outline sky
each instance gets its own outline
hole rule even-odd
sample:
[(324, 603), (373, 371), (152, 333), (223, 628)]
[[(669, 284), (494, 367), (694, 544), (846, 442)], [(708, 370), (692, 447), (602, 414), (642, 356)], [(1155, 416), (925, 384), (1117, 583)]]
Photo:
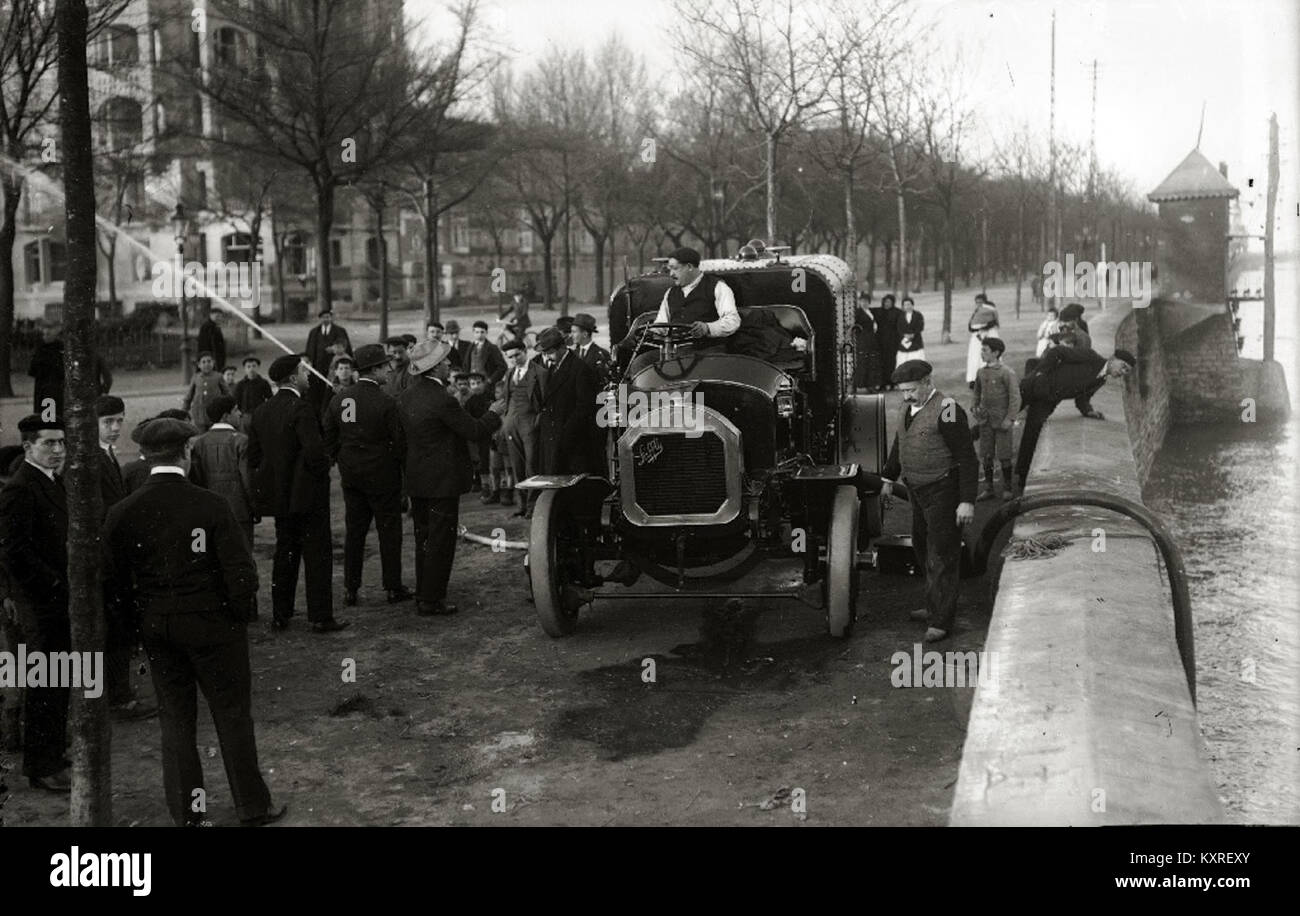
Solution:
[[(912, 0), (919, 21), (934, 23), (928, 57), (938, 67), (961, 61), (963, 92), (976, 114), (976, 149), (990, 151), (1000, 135), (1026, 123), (1045, 140), (1049, 126), (1051, 16), (1056, 11), (1056, 126), (1058, 136), (1086, 145), (1089, 137), (1093, 60), (1097, 61), (1096, 141), (1099, 164), (1119, 173), (1144, 197), (1196, 146), (1203, 104), (1206, 111), (1200, 149), (1211, 162), (1227, 162), (1230, 180), (1241, 190), (1242, 213), (1249, 232), (1262, 232), (1269, 113), (1278, 113), (1281, 154), (1278, 231), (1280, 246), (1295, 251), (1300, 214), (1300, 0), (1079, 0), (1057, 4), (1040, 0)], [(529, 68), (553, 47), (596, 49), (613, 31), (646, 57), (651, 73), (671, 82), (677, 66), (670, 36), (674, 18), (670, 0), (482, 0), (490, 34), (519, 70)], [(446, 21), (444, 0), (406, 0), (407, 14), (425, 22), (425, 38), (435, 38)], [(799, 0), (798, 9), (817, 9), (818, 0)]]

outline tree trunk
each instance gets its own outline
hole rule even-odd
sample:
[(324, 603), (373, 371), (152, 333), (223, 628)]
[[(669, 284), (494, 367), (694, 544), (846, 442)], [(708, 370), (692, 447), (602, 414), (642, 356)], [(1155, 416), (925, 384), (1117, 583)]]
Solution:
[(553, 233), (545, 235), (540, 234), (543, 248), (543, 275), (545, 292), (544, 297), (544, 308), (548, 310), (552, 308), (555, 298), (553, 260)]
[(896, 192), (899, 231), (898, 242), (898, 289), (906, 296), (908, 288), (907, 233), (905, 197), (901, 189)]
[(893, 287), (894, 265), (893, 255), (894, 249), (894, 244), (892, 239), (886, 239), (884, 242), (884, 261), (885, 273), (884, 284), (887, 290), (892, 291)]
[(440, 214), (435, 212), (432, 217), (432, 223), (427, 234), (428, 238), (427, 244), (429, 255), (430, 284), (433, 290), (433, 303), (430, 321), (440, 321), (441, 292), (440, 285), (440, 240), (439, 236), (440, 220)]
[(954, 282), (954, 266), (955, 254), (952, 236), (951, 218), (947, 218), (943, 238), (943, 255), (946, 263), (943, 270), (944, 312), (942, 335), (941, 341), (946, 344), (952, 342), (952, 297)]
[(116, 270), (115, 260), (118, 241), (117, 234), (110, 232), (108, 251), (106, 255), (106, 262), (108, 277), (108, 299), (110, 311), (117, 299), (116, 292)]
[(571, 299), (572, 262), (572, 248), (571, 225), (568, 201), (566, 196), (566, 210), (564, 218), (564, 222), (562, 246), (564, 283), (561, 304), (561, 315), (566, 317), (569, 313), (569, 306)]
[[(106, 628), (102, 603), (100, 564), (100, 531), (103, 504), (98, 481), (98, 428), (94, 408), (99, 386), (95, 364), (95, 322), (94, 307), (97, 259), (92, 144), (86, 53), (87, 11), (84, 0), (57, 0), (59, 118), (64, 162), (67, 262), (64, 301), (66, 395), (64, 421), (68, 450), (64, 479), (67, 490), (69, 615), (73, 652), (104, 652)], [(107, 696), (87, 700), (82, 690), (71, 690), (69, 723), (72, 736), (73, 781), (69, 816), (72, 826), (111, 826), (111, 740)]]
[(332, 295), (330, 249), (331, 234), (334, 217), (334, 208), (335, 188), (332, 180), (327, 180), (317, 187), (317, 312), (332, 308)]
[(846, 226), (845, 244), (851, 246), (850, 254), (850, 269), (856, 286), (862, 279), (860, 272), (860, 258), (858, 249), (853, 201), (853, 194), (854, 186), (852, 170), (846, 168), (844, 172), (844, 199)]
[(1015, 306), (1017, 319), (1021, 318), (1022, 286), (1023, 278), (1025, 273), (1024, 256), (1024, 202), (1023, 197), (1018, 200), (1017, 215), (1016, 256), (1015, 255), (1016, 285)]
[(424, 297), (425, 319), (426, 324), (438, 321), (436, 278), (433, 274), (435, 255), (434, 251), (437, 228), (432, 180), (424, 179), (424, 209), (422, 213), (425, 231), (424, 248), (425, 293)]
[(3, 189), (3, 216), (0, 222), (0, 397), (12, 397), (14, 393), (11, 380), (12, 364), (12, 336), (15, 318), (15, 273), (13, 265), (13, 252), (16, 235), (16, 216), (23, 184), (22, 180), (7, 170), (0, 173), (0, 185)]
[(377, 246), (380, 259), (380, 316), (379, 339), (384, 341), (389, 335), (388, 329), (389, 317), (388, 276), (387, 249), (384, 231), (384, 207), (381, 199), (375, 208), (377, 235)]
[(593, 234), (594, 252), (595, 302), (599, 304), (604, 301), (604, 259), (605, 239), (603, 235), (598, 236)]
[(776, 178), (776, 136), (769, 131), (765, 138), (765, 158), (766, 180), (766, 227), (767, 235), (766, 242), (771, 245), (778, 244), (776, 217), (776, 197), (777, 193)]

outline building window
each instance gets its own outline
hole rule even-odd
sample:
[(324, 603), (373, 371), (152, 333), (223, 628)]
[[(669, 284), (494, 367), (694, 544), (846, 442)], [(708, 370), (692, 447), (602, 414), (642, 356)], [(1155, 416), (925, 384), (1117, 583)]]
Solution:
[(61, 282), (65, 280), (67, 260), (66, 245), (61, 242), (50, 240), (47, 244), (49, 282)]
[(153, 130), (156, 138), (164, 135), (167, 130), (166, 109), (162, 98), (157, 96), (154, 100), (152, 109), (153, 121)]
[(100, 109), (98, 139), (100, 147), (112, 150), (125, 150), (139, 145), (143, 139), (143, 111), (141, 105), (133, 99), (122, 97), (116, 97), (108, 99)]
[(231, 27), (225, 27), (215, 30), (215, 57), (218, 63), (234, 67), (242, 67), (247, 59), (247, 39), (243, 33)]
[(42, 276), (41, 272), (40, 241), (36, 240), (26, 244), (23, 249), (26, 281), (28, 285), (40, 284)]
[(161, 30), (156, 26), (152, 26), (150, 32), (151, 62), (155, 65), (161, 64), (162, 60), (162, 49)]
[(451, 238), (451, 248), (458, 253), (468, 253), (470, 249), (470, 230), (468, 218), (462, 217), (455, 217), (450, 220)]
[(257, 261), (261, 256), (261, 241), (259, 238), (256, 253), (254, 253), (251, 243), (251, 234), (241, 232), (235, 232), (223, 236), (221, 242), (224, 261), (237, 263)]
[(105, 69), (111, 67), (122, 67), (135, 65), (139, 59), (139, 45), (135, 31), (129, 27), (114, 25), (107, 28), (95, 40), (90, 56), (94, 66)]
[(195, 175), (196, 204), (199, 209), (204, 209), (208, 207), (207, 177), (205, 171), (201, 170), (196, 170)]
[(203, 130), (203, 102), (201, 94), (196, 92), (193, 96), (192, 101), (192, 128), (197, 133), (202, 134)]
[(366, 256), (368, 266), (373, 270), (379, 270), (381, 265), (381, 254), (378, 236), (369, 236), (366, 242)]
[(285, 266), (288, 273), (294, 275), (303, 275), (307, 273), (306, 262), (306, 252), (304, 243), (301, 235), (295, 232), (288, 235), (285, 240), (284, 247)]
[(330, 241), (330, 263), (332, 267), (343, 266), (343, 253), (342, 240), (338, 238), (332, 238)]
[(519, 229), (518, 236), (519, 253), (528, 254), (533, 253), (534, 247), (534, 234), (530, 227), (524, 226)]

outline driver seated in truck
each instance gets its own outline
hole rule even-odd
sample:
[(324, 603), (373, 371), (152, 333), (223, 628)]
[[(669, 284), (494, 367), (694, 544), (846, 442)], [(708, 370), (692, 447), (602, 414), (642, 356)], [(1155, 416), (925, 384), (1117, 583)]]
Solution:
[(728, 285), (717, 278), (704, 275), (699, 268), (700, 258), (698, 251), (684, 246), (672, 252), (667, 261), (667, 268), (675, 284), (666, 292), (654, 323), (669, 323), (690, 325), (696, 348), (720, 346), (740, 328), (741, 318), (736, 306), (733, 292)]

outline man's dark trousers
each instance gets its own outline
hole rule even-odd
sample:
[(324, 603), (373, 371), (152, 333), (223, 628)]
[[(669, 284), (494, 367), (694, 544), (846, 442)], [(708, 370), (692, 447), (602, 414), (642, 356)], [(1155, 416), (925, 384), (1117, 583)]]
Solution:
[(259, 768), (251, 707), (251, 676), (246, 626), (217, 611), (164, 615), (146, 614), (142, 621), (142, 640), (151, 663), (152, 678), (159, 701), (165, 796), (172, 819), (180, 827), (189, 819), (202, 819), (203, 811), (194, 811), (194, 790), (204, 787), (202, 767), (197, 747), (197, 688), (201, 688), (212, 714), (237, 814), (242, 820), (258, 816), (270, 810), (270, 794)]
[(297, 587), (300, 561), (305, 567), (306, 593), (309, 622), (324, 622), (333, 618), (331, 581), (332, 577), (332, 550), (327, 502), (319, 502), (310, 512), (278, 516), (275, 520), (276, 543), (272, 571), (272, 604), (274, 617), (285, 622), (292, 616)]
[[(1061, 400), (1049, 397), (1047, 398), (1031, 398), (1024, 401), (1026, 408), (1026, 418), (1017, 455), (1016, 474), (1022, 486), (1027, 479), (1038, 439), (1043, 426), (1059, 404)], [(1099, 378), (1074, 400), (1081, 413), (1091, 412), (1090, 397), (1105, 384), (1105, 378)]]
[(357, 591), (361, 584), (365, 542), (372, 520), (375, 524), (381, 559), (383, 587), (387, 590), (400, 589), (402, 585), (401, 545), (402, 541), (401, 490), (382, 493), (370, 493), (344, 484), (342, 488), (345, 508), (345, 545), (344, 582), (346, 590)]
[(909, 490), (912, 513), (912, 533), (914, 553), (926, 576), (926, 605), (930, 627), (951, 631), (955, 621), (959, 588), (961, 545), (961, 529), (956, 519), (956, 511), (960, 500), (956, 473), (951, 473), (946, 477), (934, 483)]
[(416, 595), (419, 600), (430, 603), (441, 601), (445, 599), (455, 553), (458, 523), (459, 501), (458, 497), (411, 498), (415, 540)]
[[(60, 772), (66, 767), (66, 737), (70, 690), (66, 687), (28, 687), (24, 693), (24, 720), (23, 775), (29, 778), (40, 778)], [(39, 651), (45, 653), (72, 651), (67, 604), (57, 603), (33, 606), (20, 602), (21, 639), (30, 654)]]

